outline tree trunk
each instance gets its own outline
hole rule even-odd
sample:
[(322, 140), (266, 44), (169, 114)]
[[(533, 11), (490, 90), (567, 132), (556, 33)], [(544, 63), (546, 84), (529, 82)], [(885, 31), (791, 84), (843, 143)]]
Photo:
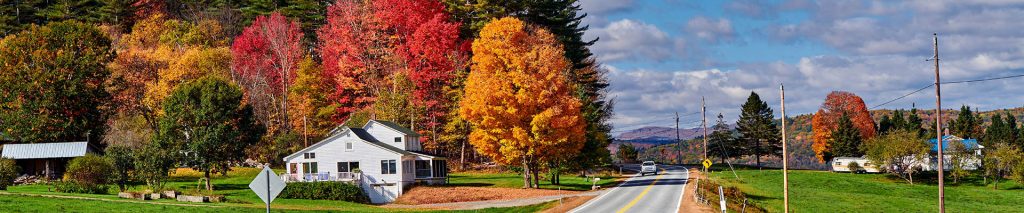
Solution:
[(756, 165), (759, 169), (760, 171), (761, 167), (761, 163), (760, 159), (761, 153), (760, 143), (761, 142), (757, 141), (755, 143), (755, 153)]
[(523, 167), (522, 169), (524, 184), (523, 188), (530, 188), (531, 184), (530, 176), (530, 172), (529, 168), (530, 168), (525, 158), (523, 160)]
[(464, 140), (461, 142), (460, 161), (460, 170), (465, 170), (465, 153), (466, 143)]
[(207, 191), (211, 191), (213, 190), (212, 187), (210, 171), (208, 170), (207, 169), (204, 173), (204, 175), (206, 183), (205, 182)]

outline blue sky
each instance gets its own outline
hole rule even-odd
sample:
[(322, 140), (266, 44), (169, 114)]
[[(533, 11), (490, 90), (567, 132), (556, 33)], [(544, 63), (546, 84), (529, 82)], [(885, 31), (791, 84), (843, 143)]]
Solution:
[[(932, 64), (924, 60), (932, 55), (932, 33), (938, 33), (943, 81), (952, 81), (1024, 74), (1024, 8), (1024, 1), (983, 0), (857, 1), (820, 1), (798, 0), (763, 1), (603, 0), (582, 0), (582, 6), (588, 17), (583, 21), (591, 27), (584, 37), (601, 39), (591, 48), (606, 71), (611, 82), (609, 94), (616, 102), (612, 123), (616, 132), (648, 125), (671, 126), (673, 113), (687, 114), (700, 111), (700, 97), (706, 97), (709, 121), (721, 112), (727, 122), (734, 122), (739, 115), (739, 107), (753, 91), (778, 112), (780, 83), (787, 87), (787, 113), (791, 115), (814, 113), (828, 92), (841, 90), (859, 94), (870, 107), (913, 91), (934, 81)], [(1024, 77), (980, 83), (943, 85), (943, 109), (957, 108), (964, 104), (987, 110), (1024, 106)], [(881, 107), (891, 109), (917, 107), (921, 109), (934, 109), (934, 91), (928, 90)], [(682, 118), (684, 126), (692, 127), (700, 124), (698, 115)]]

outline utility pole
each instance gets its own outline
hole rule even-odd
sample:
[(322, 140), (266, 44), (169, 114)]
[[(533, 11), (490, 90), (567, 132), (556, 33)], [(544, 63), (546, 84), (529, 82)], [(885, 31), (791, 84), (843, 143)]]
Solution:
[(937, 32), (934, 35), (934, 57), (933, 57), (935, 69), (935, 80), (936, 102), (936, 130), (937, 140), (938, 170), (939, 203), (939, 213), (945, 213), (944, 202), (944, 163), (942, 139), (941, 120), (941, 97), (940, 86), (939, 63)]
[(789, 212), (789, 201), (788, 197), (789, 193), (788, 188), (788, 158), (787, 145), (786, 122), (785, 97), (784, 90), (784, 85), (780, 84), (781, 109), (782, 117), (781, 121), (782, 125), (782, 149), (783, 171), (784, 193), (784, 212), (787, 213)]
[(676, 126), (677, 146), (677, 148), (676, 146), (678, 156), (677, 157), (677, 164), (682, 164), (682, 154), (681, 150), (682, 142), (680, 138), (679, 127), (679, 115), (677, 111), (675, 114), (676, 116), (675, 118)]
[(707, 133), (706, 118), (706, 110), (704, 97), (702, 96), (701, 104), (702, 104), (701, 112), (702, 114), (702, 122), (704, 149), (704, 159), (708, 159), (707, 155), (708, 149)]

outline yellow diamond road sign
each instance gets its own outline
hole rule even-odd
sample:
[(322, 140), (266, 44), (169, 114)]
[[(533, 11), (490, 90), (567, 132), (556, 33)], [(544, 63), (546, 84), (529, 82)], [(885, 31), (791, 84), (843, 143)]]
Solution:
[(705, 169), (709, 168), (712, 164), (712, 163), (709, 159), (705, 159), (702, 163)]

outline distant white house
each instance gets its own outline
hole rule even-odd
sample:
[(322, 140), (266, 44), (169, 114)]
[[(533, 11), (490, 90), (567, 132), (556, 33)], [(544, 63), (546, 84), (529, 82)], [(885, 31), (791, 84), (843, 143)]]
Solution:
[(862, 168), (862, 172), (873, 173), (877, 173), (881, 172), (877, 165), (872, 163), (864, 157), (837, 157), (832, 159), (832, 170), (836, 172), (857, 172), (855, 171), (851, 171), (849, 167), (850, 164), (855, 162)]
[[(982, 164), (982, 154), (981, 152), (985, 147), (979, 144), (976, 139), (965, 139), (946, 133), (948, 134), (942, 137), (943, 150), (944, 154), (943, 158), (944, 160), (943, 171), (949, 171), (952, 167), (951, 154), (949, 148), (951, 143), (963, 143), (967, 150), (972, 153), (967, 160), (966, 158), (961, 166), (966, 170), (974, 170), (981, 169)], [(938, 147), (937, 140), (933, 138), (928, 140), (930, 147), (929, 157), (925, 159), (923, 163), (918, 165), (922, 171), (936, 171), (938, 167), (938, 159), (937, 155)]]
[(352, 128), (341, 126), (332, 130), (327, 138), (284, 158), (287, 173), (281, 176), (286, 182), (303, 181), (339, 181), (353, 183), (363, 188), (373, 203), (387, 203), (393, 201), (403, 194), (405, 189), (415, 183), (426, 184), (444, 184), (447, 179), (447, 167), (445, 158), (423, 153), (419, 139), (420, 135), (413, 131), (388, 121), (371, 120), (361, 128)]

